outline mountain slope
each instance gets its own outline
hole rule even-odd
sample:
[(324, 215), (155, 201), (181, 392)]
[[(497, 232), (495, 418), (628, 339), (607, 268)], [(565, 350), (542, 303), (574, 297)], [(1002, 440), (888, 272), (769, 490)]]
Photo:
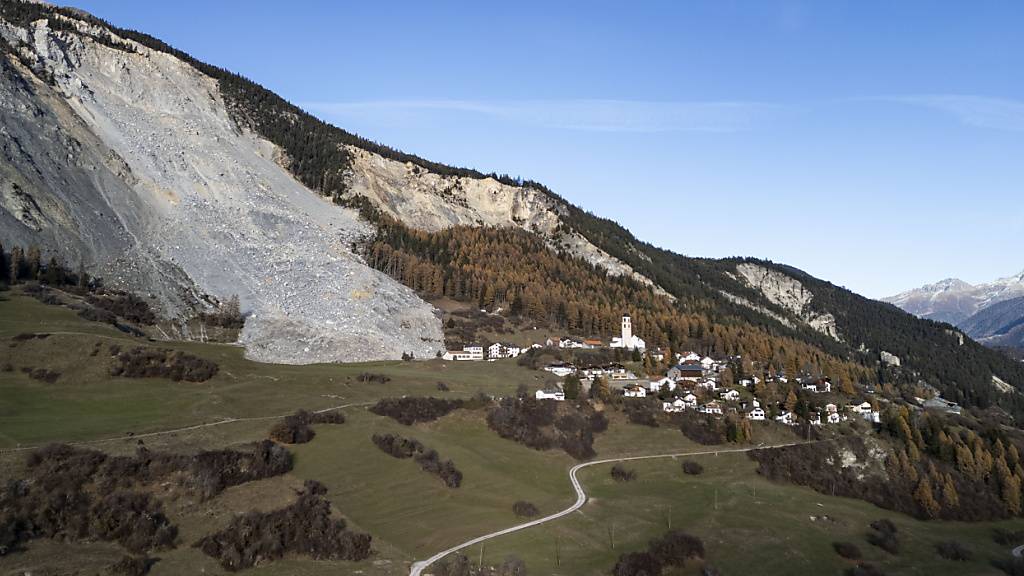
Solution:
[[(440, 323), (433, 310), (408, 289), (366, 266), (348, 247), (371, 230), (352, 211), (335, 207), (304, 187), (276, 163), (280, 150), (259, 136), (238, 128), (228, 112), (217, 82), (172, 55), (120, 38), (93, 24), (52, 15), (47, 21), (31, 18), (32, 5), (20, 23), (15, 14), (0, 30), (17, 57), (3, 61), (2, 128), (7, 134), (2, 189), (3, 242), (9, 245), (35, 243), (60, 252), (67, 262), (82, 262), (109, 285), (153, 295), (161, 310), (178, 317), (203, 304), (206, 293), (222, 299), (237, 293), (250, 317), (241, 338), (251, 359), (279, 362), (346, 361), (397, 357), (406, 352), (429, 357), (442, 347)], [(4, 3), (5, 21), (17, 4)]]
[(985, 344), (998, 347), (1024, 348), (1024, 296), (996, 303), (983, 309), (960, 323), (961, 327), (972, 337)]
[(917, 316), (958, 325), (969, 317), (986, 308), (999, 302), (1024, 295), (1024, 271), (1014, 276), (1000, 279), (993, 282), (973, 285), (958, 279), (948, 279), (882, 299)]
[[(252, 315), (242, 339), (252, 357), (300, 362), (392, 357), (408, 350), (423, 358), (441, 347), (440, 321), (414, 292), (390, 279), (396, 278), (426, 297), (444, 294), (494, 309), (516, 308), (528, 319), (598, 336), (610, 336), (624, 308), (634, 312), (636, 332), (656, 346), (738, 355), (793, 372), (809, 363), (857, 382), (911, 384), (924, 377), (950, 398), (983, 408), (994, 404), (1024, 415), (1021, 395), (1000, 393), (992, 384), (994, 376), (1024, 389), (1024, 368), (966, 339), (946, 325), (921, 320), (784, 266), (757, 260), (688, 258), (640, 241), (618, 224), (575, 207), (540, 184), (435, 163), (366, 140), (318, 120), (251, 81), (196, 60), (144, 34), (115, 28), (93, 18), (44, 5), (4, 2), (0, 30), (9, 45), (3, 87), (19, 97), (4, 101), (3, 128), (18, 135), (7, 154), (20, 159), (5, 180), (3, 217), (16, 226), (0, 235), (4, 243), (39, 243), (75, 262), (78, 257), (112, 281), (153, 294), (165, 311), (183, 316), (203, 303), (205, 292), (221, 298), (237, 292)], [(76, 147), (30, 129), (35, 116), (46, 117), (58, 134), (83, 144), (85, 162), (69, 153)], [(878, 368), (882, 350), (902, 357), (903, 370)], [(85, 184), (71, 198), (58, 183), (73, 178)], [(120, 239), (110, 248), (88, 238)], [(109, 187), (89, 178), (110, 178)], [(50, 154), (51, 167), (38, 164)]]

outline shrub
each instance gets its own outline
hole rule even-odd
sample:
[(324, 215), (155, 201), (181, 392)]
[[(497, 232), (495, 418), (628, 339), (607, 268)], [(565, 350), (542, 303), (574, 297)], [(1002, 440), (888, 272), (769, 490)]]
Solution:
[(316, 433), (308, 426), (308, 424), (295, 416), (288, 416), (273, 426), (269, 432), (270, 438), (275, 441), (286, 444), (299, 444), (306, 443), (312, 440)]
[(891, 554), (895, 555), (899, 553), (899, 542), (895, 533), (879, 531), (875, 530), (867, 535), (867, 541), (871, 544), (882, 549)]
[(649, 543), (648, 550), (658, 561), (662, 566), (683, 566), (686, 560), (692, 558), (705, 558), (705, 547), (700, 539), (684, 532), (673, 530), (661, 537), (653, 540)]
[(156, 316), (146, 301), (130, 293), (122, 292), (107, 292), (100, 295), (88, 295), (85, 300), (95, 308), (139, 324), (150, 325), (155, 324), (157, 320)]
[(108, 571), (113, 574), (120, 576), (144, 576), (149, 573), (151, 567), (159, 560), (142, 556), (135, 556), (125, 555), (116, 563), (108, 567)]
[(521, 500), (514, 503), (512, 508), (515, 515), (521, 517), (534, 517), (540, 514), (539, 509), (531, 502)]
[(450, 391), (449, 387), (446, 383), (442, 382), (437, 382), (436, 387), (437, 390), (441, 392), (445, 392)]
[(1009, 530), (1001, 528), (995, 528), (993, 531), (993, 540), (1000, 545), (1009, 546), (1015, 546), (1024, 543), (1024, 530)]
[(427, 448), (419, 441), (392, 434), (374, 434), (371, 439), (382, 451), (396, 458), (404, 459), (412, 457), (420, 466), (423, 470), (436, 475), (450, 488), (460, 488), (463, 475), (450, 460), (442, 461), (436, 451)]
[(653, 555), (648, 552), (633, 552), (620, 555), (618, 560), (612, 571), (613, 576), (659, 576), (662, 571), (662, 567), (660, 563)]
[(374, 434), (371, 439), (376, 446), (386, 453), (396, 458), (410, 458), (414, 455), (424, 450), (424, 446), (419, 441), (392, 434)]
[(304, 554), (318, 560), (359, 561), (369, 557), (371, 540), (370, 535), (348, 531), (344, 520), (331, 518), (330, 502), (323, 498), (323, 485), (308, 481), (297, 502), (287, 507), (266, 513), (250, 512), (234, 519), (228, 527), (221, 531), (203, 538), (194, 545), (204, 553), (218, 560), (224, 569), (234, 571), (251, 567), (262, 561), (279, 559), (288, 554)]
[(870, 527), (875, 530), (882, 533), (895, 535), (898, 531), (897, 528), (891, 520), (887, 519), (881, 519), (871, 522)]
[(636, 424), (651, 427), (658, 427), (657, 414), (651, 402), (638, 401), (636, 402), (629, 402), (624, 405), (625, 411), (630, 422)]
[(60, 377), (62, 373), (41, 368), (35, 368), (28, 372), (28, 376), (33, 379), (46, 382), (51, 384), (56, 382)]
[(378, 383), (383, 384), (388, 382), (392, 379), (385, 375), (367, 372), (363, 372), (357, 376), (357, 381), (361, 382), (374, 383)]
[(110, 375), (135, 378), (162, 377), (177, 381), (203, 382), (213, 377), (219, 370), (219, 366), (214, 362), (176, 350), (136, 347), (129, 350), (114, 352), (111, 346), (112, 353), (116, 354), (114, 363), (110, 369)]
[(631, 469), (627, 469), (623, 466), (619, 464), (615, 464), (611, 469), (610, 473), (613, 479), (619, 482), (628, 482), (636, 479), (636, 475), (635, 471)]
[(434, 421), (461, 407), (462, 400), (448, 400), (430, 397), (405, 397), (401, 398), (383, 398), (369, 409), (375, 414), (389, 417), (405, 425), (411, 425), (418, 422)]
[(498, 576), (527, 576), (527, 569), (524, 561), (515, 556), (508, 556), (502, 563), (497, 572)]
[(682, 433), (688, 438), (693, 441), (703, 445), (711, 445), (726, 443), (726, 438), (724, 426), (721, 421), (707, 416), (687, 412), (678, 416), (679, 427)]
[(972, 551), (968, 549), (958, 542), (952, 540), (935, 543), (936, 550), (941, 557), (948, 560), (957, 561), (968, 561), (972, 559), (973, 555)]
[(844, 574), (847, 576), (884, 576), (884, 572), (875, 565), (867, 563), (860, 563), (855, 566), (847, 569)]
[(682, 463), (682, 469), (685, 474), (692, 475), (698, 475), (702, 474), (704, 470), (702, 465), (695, 461), (687, 460)]
[(833, 547), (838, 555), (844, 558), (852, 560), (858, 560), (863, 557), (860, 549), (855, 544), (848, 542), (833, 542)]
[(288, 416), (272, 427), (269, 433), (270, 438), (277, 442), (288, 444), (299, 444), (309, 442), (315, 437), (315, 433), (308, 425), (313, 424), (341, 424), (345, 422), (345, 418), (343, 414), (337, 411), (317, 412), (311, 413), (304, 410), (298, 410), (294, 415)]

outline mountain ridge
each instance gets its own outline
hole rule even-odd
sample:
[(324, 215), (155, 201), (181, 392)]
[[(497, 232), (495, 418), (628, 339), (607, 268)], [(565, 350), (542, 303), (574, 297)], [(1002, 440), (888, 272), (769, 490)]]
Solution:
[[(955, 401), (983, 408), (997, 405), (1014, 413), (1024, 413), (1020, 395), (1000, 392), (992, 384), (993, 376), (1024, 388), (1024, 369), (939, 323), (922, 321), (784, 265), (760, 260), (689, 258), (644, 242), (616, 223), (573, 205), (539, 183), (442, 165), (375, 143), (320, 121), (250, 80), (196, 60), (150, 36), (43, 5), (6, 2), (1, 13), (7, 55), (3, 84), (21, 100), (8, 99), (10, 124), (23, 120), (18, 136), (44, 157), (56, 148), (25, 128), (37, 112), (54, 120), (54, 134), (65, 134), (70, 123), (82, 124), (113, 154), (89, 160), (89, 165), (104, 166), (109, 189), (83, 177), (88, 189), (114, 203), (144, 202), (114, 233), (131, 251), (160, 257), (130, 259), (131, 266), (156, 262), (147, 280), (155, 292), (169, 285), (181, 308), (202, 306), (205, 292), (247, 288), (241, 299), (257, 320), (242, 333), (247, 352), (268, 360), (305, 362), (396, 357), (408, 351), (421, 358), (441, 349), (440, 319), (425, 301), (426, 291), (399, 262), (416, 262), (435, 273), (434, 289), (457, 291), (472, 302), (487, 304), (486, 286), (450, 285), (457, 275), (471, 280), (473, 245), (459, 256), (442, 248), (420, 253), (401, 244), (413, 238), (423, 247), (436, 246), (442, 232), (472, 229), (494, 241), (488, 230), (517, 230), (536, 238), (553, 257), (569, 259), (589, 285), (641, 294), (650, 307), (636, 312), (636, 328), (653, 344), (671, 349), (700, 348), (798, 367), (804, 361), (835, 367), (865, 383), (913, 384), (923, 377)], [(191, 152), (177, 147), (193, 138), (184, 128), (170, 143), (152, 121), (139, 127), (133, 118), (109, 130), (88, 123), (91, 117), (114, 123), (124, 111), (90, 101), (104, 96), (103, 89), (131, 88), (131, 73), (147, 70), (149, 60), (171, 67), (155, 69), (153, 81), (177, 75), (193, 79), (197, 89), (175, 104), (173, 83), (166, 94), (142, 88), (147, 104), (187, 127), (196, 109), (209, 109), (211, 137)], [(0, 238), (7, 243), (40, 240), (53, 252), (95, 249), (80, 237), (108, 225), (81, 214), (57, 220), (58, 187), (22, 184), (20, 194), (6, 193), (3, 215), (19, 231)], [(535, 303), (535, 314), (565, 330), (574, 323), (548, 294), (529, 294), (530, 283), (513, 274), (507, 298), (527, 296)], [(584, 302), (592, 331), (606, 336), (614, 328), (624, 303)], [(33, 204), (74, 246), (45, 235), (15, 215), (34, 212)], [(234, 174), (229, 162), (208, 166), (225, 148), (243, 155), (245, 169)], [(380, 243), (398, 257), (368, 265), (366, 246)], [(882, 350), (902, 357), (905, 369), (897, 372), (878, 367)], [(203, 255), (212, 249), (231, 273), (221, 280)], [(166, 176), (201, 169), (198, 188)], [(155, 145), (185, 154), (177, 165), (153, 151)], [(33, 166), (26, 161), (9, 179), (32, 180)], [(548, 280), (571, 297), (573, 288), (555, 271)], [(46, 107), (47, 98), (63, 100), (75, 116)], [(50, 169), (57, 178), (79, 172), (55, 162)], [(202, 210), (187, 211), (190, 202), (203, 209), (219, 206), (208, 219)], [(164, 243), (161, 234), (177, 234), (181, 243)], [(73, 199), (77, 208), (95, 199), (91, 196)], [(202, 240), (197, 249), (182, 251), (179, 246)], [(224, 198), (207, 199), (209, 189), (220, 190)], [(767, 284), (741, 269), (774, 279)], [(175, 228), (196, 225), (184, 236)], [(316, 297), (333, 294), (327, 305)], [(366, 340), (373, 329), (381, 340)], [(264, 211), (267, 201), (280, 209)], [(133, 220), (153, 220), (147, 227)]]
[(883, 301), (896, 305), (910, 313), (922, 317), (954, 324), (959, 324), (971, 316), (992, 305), (1011, 298), (1024, 295), (1024, 271), (1018, 274), (975, 285), (955, 278), (951, 278), (902, 292), (896, 295), (884, 298)]

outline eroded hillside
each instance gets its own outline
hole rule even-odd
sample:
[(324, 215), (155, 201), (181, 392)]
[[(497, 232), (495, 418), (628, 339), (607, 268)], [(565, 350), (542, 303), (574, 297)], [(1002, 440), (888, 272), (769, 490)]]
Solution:
[(38, 243), (72, 262), (79, 261), (109, 284), (152, 295), (165, 314), (184, 316), (208, 294), (221, 299), (238, 293), (249, 318), (241, 338), (251, 358), (266, 361), (296, 363), (396, 358), (405, 352), (431, 358), (442, 345), (440, 321), (433, 309), (406, 287), (369, 268), (349, 250), (352, 243), (371, 231), (353, 211), (335, 206), (299, 183), (277, 164), (278, 147), (237, 126), (228, 113), (216, 82), (176, 57), (119, 37), (101, 43), (93, 36), (106, 33), (85, 22), (67, 21), (76, 31), (54, 29), (47, 20), (36, 20), (24, 28), (4, 23), (3, 36), (19, 55), (5, 63), (2, 89), (6, 163), (3, 172), (3, 243), (16, 244)]

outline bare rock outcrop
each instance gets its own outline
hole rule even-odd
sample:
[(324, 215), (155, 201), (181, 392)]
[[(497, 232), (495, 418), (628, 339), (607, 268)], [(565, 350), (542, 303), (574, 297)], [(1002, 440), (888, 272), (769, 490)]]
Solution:
[(763, 294), (768, 301), (791, 313), (802, 322), (814, 329), (836, 340), (841, 340), (833, 314), (816, 311), (811, 306), (813, 293), (805, 288), (799, 281), (781, 272), (751, 263), (741, 263), (736, 268), (740, 279)]

